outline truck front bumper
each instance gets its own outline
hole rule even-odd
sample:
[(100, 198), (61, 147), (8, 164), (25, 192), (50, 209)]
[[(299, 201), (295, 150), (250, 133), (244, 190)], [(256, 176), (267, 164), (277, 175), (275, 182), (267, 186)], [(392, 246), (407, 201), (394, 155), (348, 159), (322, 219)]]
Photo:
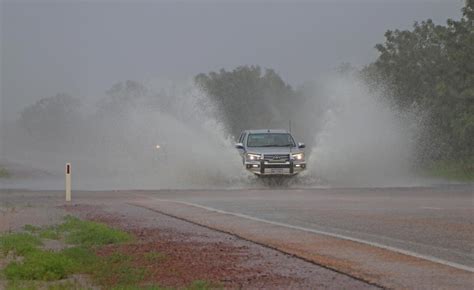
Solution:
[(290, 176), (298, 174), (306, 169), (306, 161), (289, 161), (282, 163), (278, 163), (265, 161), (245, 161), (245, 168), (249, 171), (257, 175), (262, 176)]

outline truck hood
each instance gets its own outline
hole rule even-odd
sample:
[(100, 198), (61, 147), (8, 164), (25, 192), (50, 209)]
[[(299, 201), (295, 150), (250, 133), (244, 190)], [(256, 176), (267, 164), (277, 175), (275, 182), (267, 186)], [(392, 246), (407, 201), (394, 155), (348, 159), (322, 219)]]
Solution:
[(247, 147), (247, 153), (266, 154), (282, 154), (297, 153), (303, 152), (304, 151), (295, 147), (294, 147), (290, 149), (289, 147)]

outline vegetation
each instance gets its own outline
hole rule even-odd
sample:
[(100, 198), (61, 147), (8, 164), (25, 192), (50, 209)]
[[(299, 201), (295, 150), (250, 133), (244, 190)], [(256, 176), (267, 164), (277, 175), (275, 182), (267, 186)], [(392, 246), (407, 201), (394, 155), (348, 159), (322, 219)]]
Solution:
[(0, 178), (6, 178), (10, 177), (10, 173), (6, 168), (0, 167)]
[(208, 74), (200, 74), (195, 77), (195, 83), (206, 92), (217, 105), (220, 120), (223, 120), (227, 128), (234, 136), (238, 136), (242, 130), (256, 127), (263, 128), (283, 127), (287, 128), (289, 119), (291, 119), (292, 113), (296, 113), (294, 108), (295, 99), (300, 96), (287, 84), (282, 79), (273, 69), (266, 69), (263, 73), (259, 66), (242, 66), (230, 71), (222, 69), (217, 73), (212, 71)]
[(66, 239), (66, 243), (84, 246), (97, 246), (109, 244), (114, 244), (128, 242), (131, 240), (131, 236), (127, 233), (119, 230), (113, 229), (103, 224), (89, 221), (84, 221), (74, 217), (67, 217), (65, 222), (59, 226), (58, 230), (67, 232)]
[(435, 177), (444, 178), (457, 181), (474, 181), (474, 171), (471, 167), (471, 170), (466, 167), (474, 165), (466, 162), (450, 161), (445, 160), (441, 160), (436, 162), (432, 162), (429, 167), (425, 170), (425, 174)]
[[(15, 258), (2, 270), (4, 276), (9, 280), (8, 289), (49, 289), (53, 290), (70, 289), (84, 289), (75, 282), (64, 280), (74, 274), (88, 274), (96, 284), (107, 289), (154, 289), (158, 290), (167, 289), (157, 285), (139, 286), (147, 275), (147, 269), (135, 263), (135, 256), (119, 252), (98, 256), (97, 250), (106, 245), (126, 243), (134, 240), (128, 233), (112, 228), (100, 223), (82, 220), (68, 216), (61, 225), (42, 228), (29, 225), (23, 226), (26, 232), (6, 234), (0, 237), (0, 253), (5, 257), (9, 254), (21, 259)], [(42, 249), (42, 239), (52, 239), (58, 239), (72, 245), (60, 251), (53, 251)], [(146, 261), (156, 263), (163, 261), (166, 257), (161, 253), (153, 251), (143, 255)], [(210, 284), (204, 281), (197, 281), (185, 289), (199, 290), (211, 288)], [(48, 284), (41, 284), (48, 280)]]
[(19, 121), (22, 127), (30, 134), (34, 136), (39, 136), (43, 138), (57, 138), (64, 135), (65, 133), (74, 128), (75, 125), (79, 123), (82, 117), (79, 112), (79, 110), (81, 103), (79, 99), (70, 96), (66, 94), (58, 94), (51, 97), (43, 98), (34, 104), (25, 108), (21, 113)]
[(67, 280), (63, 281), (49, 282), (49, 285), (44, 285), (45, 283), (41, 281), (22, 281), (17, 280), (13, 281), (10, 281), (7, 286), (6, 290), (36, 290), (40, 289), (51, 290), (85, 290), (90, 288), (85, 288), (75, 281), (71, 281)]
[[(437, 25), (430, 19), (417, 23), (409, 30), (390, 30), (385, 33), (385, 42), (375, 46), (379, 54), (376, 60), (358, 73), (374, 89), (383, 90), (390, 103), (401, 111), (415, 112), (423, 128), (416, 141), (418, 160), (424, 169), (457, 164), (465, 176), (472, 176), (474, 160), (474, 56), (472, 52), (474, 45), (474, 0), (468, 0), (462, 11), (462, 17), (458, 20), (448, 19), (445, 25)], [(309, 123), (308, 128), (302, 128), (307, 144), (314, 140), (315, 128), (323, 106), (319, 102), (311, 103), (312, 113), (302, 109), (308, 106), (311, 95), (303, 93), (304, 87), (300, 90), (295, 90), (272, 69), (262, 69), (258, 66), (240, 66), (229, 71), (222, 69), (217, 72), (201, 73), (194, 78), (195, 82), (211, 99), (216, 107), (216, 113), (230, 134), (236, 136), (245, 128), (287, 128), (290, 120), (300, 128)], [(20, 124), (32, 135), (45, 142), (37, 142), (34, 146), (63, 146), (68, 142), (73, 146), (75, 138), (82, 133), (91, 138), (87, 129), (94, 130), (98, 120), (107, 116), (124, 119), (128, 110), (141, 104), (153, 110), (169, 110), (175, 95), (164, 92), (154, 93), (141, 83), (131, 80), (115, 84), (106, 92), (106, 96), (99, 103), (92, 122), (79, 112), (80, 103), (78, 99), (65, 94), (44, 98), (21, 112)], [(339, 73), (354, 73), (357, 69), (346, 63), (337, 68)], [(6, 169), (0, 168), (0, 178), (10, 176)], [(60, 137), (62, 142), (48, 142), (52, 139)], [(435, 170), (441, 174), (448, 170)], [(106, 127), (114, 124), (113, 119)], [(75, 134), (69, 134), (75, 128)]]
[(4, 271), (5, 276), (10, 280), (37, 280), (48, 281), (59, 280), (65, 278), (73, 272), (75, 262), (70, 258), (63, 254), (50, 251), (35, 250), (25, 255), (23, 260), (20, 262), (14, 261), (7, 265)]
[(424, 131), (418, 142), (420, 160), (425, 162), (428, 167), (438, 167), (442, 164), (449, 164), (458, 163), (467, 176), (472, 176), (474, 160), (474, 55), (473, 51), (474, 43), (474, 1), (468, 1), (462, 11), (464, 16), (459, 20), (448, 20), (446, 25), (436, 25), (430, 20), (415, 23), (412, 30), (390, 30), (385, 33), (385, 43), (375, 45), (380, 54), (376, 61), (362, 71), (364, 77), (372, 85), (384, 88), (389, 99), (402, 110), (415, 110), (425, 115)]
[(7, 234), (3, 236), (0, 236), (0, 251), (5, 257), (9, 252), (13, 252), (18, 255), (25, 255), (32, 252), (37, 249), (37, 247), (41, 245), (41, 240), (37, 237), (27, 233), (14, 233), (10, 234)]

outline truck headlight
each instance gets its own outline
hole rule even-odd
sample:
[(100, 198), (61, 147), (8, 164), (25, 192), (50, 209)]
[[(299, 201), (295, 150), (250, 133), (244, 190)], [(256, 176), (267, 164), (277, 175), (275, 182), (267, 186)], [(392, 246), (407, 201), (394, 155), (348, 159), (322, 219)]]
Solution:
[(295, 160), (304, 160), (304, 153), (295, 153), (297, 154), (292, 154), (292, 158)]
[(260, 154), (256, 154), (248, 153), (246, 155), (248, 160), (254, 161), (255, 160), (259, 160), (261, 159), (261, 155)]

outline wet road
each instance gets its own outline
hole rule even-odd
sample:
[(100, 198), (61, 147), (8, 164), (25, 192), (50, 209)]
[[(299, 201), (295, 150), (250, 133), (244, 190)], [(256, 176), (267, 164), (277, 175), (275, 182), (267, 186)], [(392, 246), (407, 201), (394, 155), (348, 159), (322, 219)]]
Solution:
[[(110, 191), (73, 191), (73, 204), (105, 205), (118, 204), (147, 209), (159, 215), (163, 214), (237, 236), (304, 259), (384, 288), (403, 289), (433, 289), (471, 289), (474, 284), (474, 185), (398, 188), (340, 188), (205, 190), (164, 190), (144, 191), (132, 190)], [(63, 191), (0, 190), (0, 205), (6, 209), (26, 208), (30, 209), (45, 203), (53, 206), (65, 204)], [(43, 218), (49, 218), (46, 211)]]
[(302, 189), (226, 190), (196, 191), (159, 191), (152, 194), (156, 198), (182, 201), (229, 212), (247, 215), (256, 218), (352, 238), (399, 249), (470, 269), (474, 268), (474, 185), (469, 185), (422, 188), (339, 188)]

